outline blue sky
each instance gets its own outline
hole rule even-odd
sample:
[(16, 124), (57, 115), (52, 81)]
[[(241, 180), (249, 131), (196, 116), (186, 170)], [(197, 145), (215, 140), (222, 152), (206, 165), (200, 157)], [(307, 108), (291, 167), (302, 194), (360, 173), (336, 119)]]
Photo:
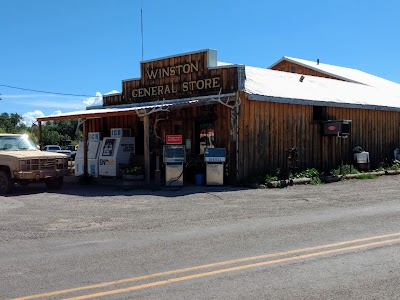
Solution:
[[(351, 0), (322, 1), (210, 0), (195, 1), (187, 0), (142, 0), (144, 36), (144, 60), (209, 48), (218, 50), (218, 61), (261, 67), (267, 67), (284, 56), (314, 60), (319, 59), (324, 63), (354, 68), (400, 83), (400, 17), (400, 1), (394, 0), (367, 1)], [(19, 113), (28, 123), (36, 117), (84, 109), (98, 98), (90, 98), (115, 91), (121, 91), (121, 80), (139, 77), (139, 69), (142, 56), (140, 10), (140, 0), (0, 0), (0, 113)], [(35, 92), (10, 88), (6, 86), (66, 94), (83, 95), (78, 97)]]

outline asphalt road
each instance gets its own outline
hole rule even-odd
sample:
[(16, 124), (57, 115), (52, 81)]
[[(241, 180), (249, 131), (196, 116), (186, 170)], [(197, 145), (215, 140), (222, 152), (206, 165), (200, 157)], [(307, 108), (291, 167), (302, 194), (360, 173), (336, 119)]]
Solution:
[(125, 190), (118, 186), (103, 184), (86, 186), (68, 182), (60, 192), (47, 192), (44, 185), (18, 187), (12, 196), (0, 197), (0, 300), (27, 296), (21, 299), (277, 299), (400, 299), (400, 174), (371, 180), (350, 180), (331, 184), (294, 186), (282, 189), (241, 189), (230, 187), (185, 187), (179, 191), (161, 190)]

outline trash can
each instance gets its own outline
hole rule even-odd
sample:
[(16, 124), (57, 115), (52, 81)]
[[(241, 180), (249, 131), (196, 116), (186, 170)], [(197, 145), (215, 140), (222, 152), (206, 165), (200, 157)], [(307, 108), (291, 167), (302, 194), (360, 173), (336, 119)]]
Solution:
[(370, 166), (369, 153), (369, 152), (364, 151), (360, 153), (354, 153), (354, 160), (356, 164), (357, 169), (361, 171), (368, 171)]
[(204, 174), (195, 174), (195, 185), (198, 186), (202, 186), (204, 183)]

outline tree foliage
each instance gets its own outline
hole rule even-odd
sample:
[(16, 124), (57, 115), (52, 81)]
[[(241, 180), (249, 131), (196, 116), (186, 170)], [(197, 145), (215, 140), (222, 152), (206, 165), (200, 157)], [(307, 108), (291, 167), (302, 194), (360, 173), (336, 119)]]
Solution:
[(2, 113), (0, 116), (0, 132), (5, 133), (19, 133), (28, 130), (28, 127), (21, 123), (23, 117), (16, 113), (12, 113), (10, 114), (6, 113)]
[[(78, 120), (59, 120), (57, 121), (50, 121), (42, 124), (42, 141), (44, 145), (53, 144), (61, 144), (61, 142), (66, 140), (70, 140), (76, 145), (82, 138), (82, 132), (77, 128)], [(16, 113), (2, 113), (0, 116), (0, 133), (28, 133), (37, 144), (39, 142), (38, 129), (37, 124), (32, 124), (31, 127), (28, 127), (22, 123), (22, 116)]]
[(78, 130), (77, 131), (78, 120), (58, 120), (56, 121), (52, 121), (46, 122), (42, 128), (42, 140), (44, 145), (53, 144), (61, 144), (62, 141), (69, 140), (74, 141), (75, 145), (82, 137), (82, 133)]

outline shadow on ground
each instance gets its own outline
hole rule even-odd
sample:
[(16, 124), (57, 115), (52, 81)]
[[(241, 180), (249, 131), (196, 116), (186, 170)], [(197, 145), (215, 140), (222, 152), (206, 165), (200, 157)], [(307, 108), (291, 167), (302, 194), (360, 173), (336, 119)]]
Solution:
[(230, 186), (207, 186), (185, 185), (181, 187), (172, 187), (160, 186), (152, 184), (148, 186), (143, 186), (145, 185), (130, 187), (124, 186), (121, 179), (107, 178), (95, 179), (93, 182), (86, 184), (79, 183), (75, 178), (71, 177), (72, 178), (66, 178), (63, 187), (58, 190), (48, 190), (44, 183), (35, 183), (25, 186), (15, 185), (12, 192), (9, 196), (22, 196), (31, 194), (50, 193), (54, 194), (71, 195), (86, 197), (108, 196), (125, 195), (123, 196), (148, 195), (170, 197), (178, 197), (182, 196), (202, 193), (223, 192), (229, 192), (241, 190), (245, 190), (246, 188)]

